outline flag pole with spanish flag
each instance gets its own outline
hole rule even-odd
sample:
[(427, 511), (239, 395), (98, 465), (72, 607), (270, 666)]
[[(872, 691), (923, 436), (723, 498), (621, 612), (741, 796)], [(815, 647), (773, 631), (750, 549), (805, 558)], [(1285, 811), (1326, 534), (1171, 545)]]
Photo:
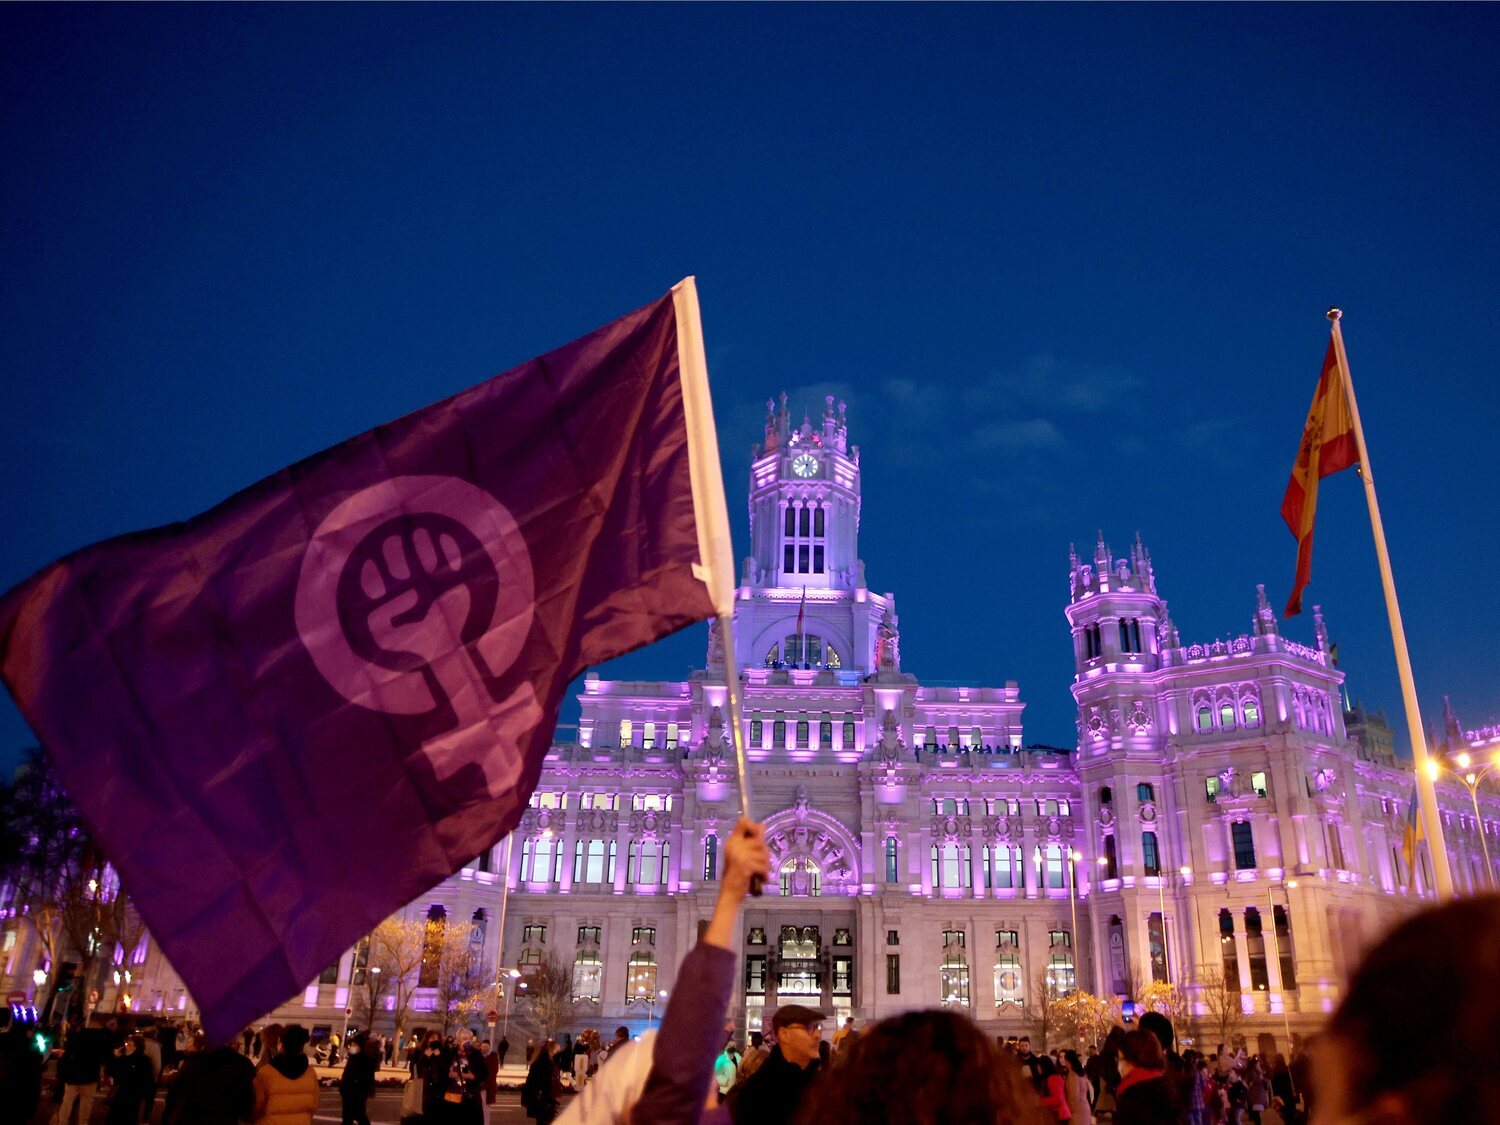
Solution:
[(1453, 898), (1453, 884), (1404, 629), (1370, 463), (1340, 328), (1341, 310), (1333, 308), (1326, 315), (1331, 324), (1330, 344), (1283, 506), (1283, 516), (1299, 542), (1297, 573), (1286, 617), (1299, 612), (1302, 593), (1310, 578), (1313, 528), (1319, 478), (1353, 465), (1357, 467), (1365, 489), (1413, 755), (1423, 832), (1429, 844), (1437, 896), (1442, 902)]

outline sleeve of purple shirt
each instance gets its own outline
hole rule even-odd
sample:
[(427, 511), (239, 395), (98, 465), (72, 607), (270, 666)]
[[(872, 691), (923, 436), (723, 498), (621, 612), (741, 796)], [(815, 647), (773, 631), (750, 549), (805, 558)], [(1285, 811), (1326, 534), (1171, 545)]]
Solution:
[(698, 1125), (704, 1110), (715, 1060), (723, 1045), (723, 1021), (733, 987), (737, 956), (733, 951), (700, 943), (684, 958), (655, 1042), (651, 1070), (640, 1101), (632, 1108), (630, 1119), (660, 1125)]

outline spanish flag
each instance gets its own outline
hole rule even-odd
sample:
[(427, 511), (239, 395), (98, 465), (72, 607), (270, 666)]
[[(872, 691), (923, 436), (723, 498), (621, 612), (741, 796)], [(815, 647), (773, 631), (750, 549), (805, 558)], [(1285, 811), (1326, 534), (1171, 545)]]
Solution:
[(1416, 885), (1416, 872), (1415, 863), (1417, 844), (1423, 837), (1423, 828), (1422, 819), (1419, 814), (1417, 785), (1414, 784), (1410, 795), (1405, 827), (1403, 835), (1402, 852), (1408, 875), (1407, 886), (1413, 889)]
[(1282, 505), (1282, 515), (1298, 542), (1298, 555), (1294, 587), (1283, 616), (1290, 617), (1300, 612), (1302, 594), (1310, 579), (1314, 521), (1319, 479), (1358, 463), (1358, 457), (1352, 417), (1334, 342), (1331, 338), (1320, 377), (1307, 419), (1297, 458)]

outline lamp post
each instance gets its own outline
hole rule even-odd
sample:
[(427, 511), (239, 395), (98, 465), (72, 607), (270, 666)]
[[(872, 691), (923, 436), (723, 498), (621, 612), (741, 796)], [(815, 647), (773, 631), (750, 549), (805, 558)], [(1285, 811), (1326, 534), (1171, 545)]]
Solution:
[[(1492, 889), (1497, 887), (1496, 876), (1491, 864), (1484, 824), (1477, 801), (1477, 790), (1480, 783), (1491, 774), (1500, 771), (1500, 750), (1492, 755), (1491, 763), (1474, 768), (1472, 756), (1466, 751), (1455, 755), (1455, 763), (1463, 772), (1460, 776), (1469, 792), (1483, 854), (1487, 881)], [(1437, 763), (1435, 759), (1429, 758), (1429, 768), (1434, 774)]]
[[(504, 1023), (502, 1029), (502, 1039), (508, 1039), (508, 1025), (510, 1001), (510, 994), (508, 990), (500, 989), (504, 999), (503, 1012)], [(514, 981), (519, 979), (521, 975), (518, 969), (502, 970)], [(524, 983), (516, 986), (523, 989)], [(499, 978), (497, 974), (497, 983)]]
[[(1169, 877), (1159, 866), (1158, 876), (1159, 910), (1161, 922), (1161, 932), (1163, 947), (1163, 958), (1166, 981), (1170, 989), (1173, 985), (1169, 937), (1166, 917), (1164, 892), (1166, 883)], [(1179, 870), (1184, 880), (1192, 874), (1192, 868), (1184, 864)]]
[[(1285, 979), (1281, 974), (1281, 966), (1279, 944), (1275, 921), (1274, 884), (1270, 884), (1267, 891), (1270, 913), (1268, 919), (1272, 940), (1272, 954), (1276, 959), (1278, 967), (1278, 976), (1281, 980), (1281, 1000), (1284, 1029), (1288, 1054), (1292, 1051), (1292, 1045), (1287, 1004), (1287, 988)], [(1297, 880), (1285, 880), (1282, 885), (1287, 892), (1287, 911), (1289, 917), (1291, 908), (1290, 890), (1297, 886)]]

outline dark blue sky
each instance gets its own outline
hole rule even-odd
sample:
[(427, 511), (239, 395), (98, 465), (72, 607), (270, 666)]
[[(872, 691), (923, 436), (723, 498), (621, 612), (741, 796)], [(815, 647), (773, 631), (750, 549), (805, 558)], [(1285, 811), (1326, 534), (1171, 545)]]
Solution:
[[(1500, 610), (1489, 575), (1500, 544), (1494, 488), (1500, 283), (1500, 19), (1492, 6), (510, 7), (28, 7), (0, 6), (0, 589), (86, 542), (191, 515), (280, 466), (550, 349), (698, 275), (735, 533), (743, 541), (745, 471), (767, 396), (784, 389), (814, 412), (826, 391), (845, 397), (866, 473), (862, 544), (871, 586), (898, 593), (905, 668), (930, 679), (1022, 683), (1028, 739), (1069, 744), (1074, 735), (1065, 604), (1068, 542), (1088, 550), (1099, 527), (1118, 551), (1140, 530), (1187, 641), (1246, 631), (1258, 581), (1283, 605), (1296, 549), (1277, 512), (1326, 343), (1325, 307), (1340, 303), (1428, 721), (1449, 692), (1468, 725), (1500, 719)], [(1348, 473), (1325, 482), (1310, 603), (1323, 604), (1355, 696), (1399, 716), (1399, 694), (1361, 487)], [(619, 662), (604, 674), (677, 677), (702, 656), (701, 628)], [(0, 762), (11, 762), (30, 735), (7, 700), (0, 707)], [(1286, 630), (1309, 641), (1310, 614)]]

